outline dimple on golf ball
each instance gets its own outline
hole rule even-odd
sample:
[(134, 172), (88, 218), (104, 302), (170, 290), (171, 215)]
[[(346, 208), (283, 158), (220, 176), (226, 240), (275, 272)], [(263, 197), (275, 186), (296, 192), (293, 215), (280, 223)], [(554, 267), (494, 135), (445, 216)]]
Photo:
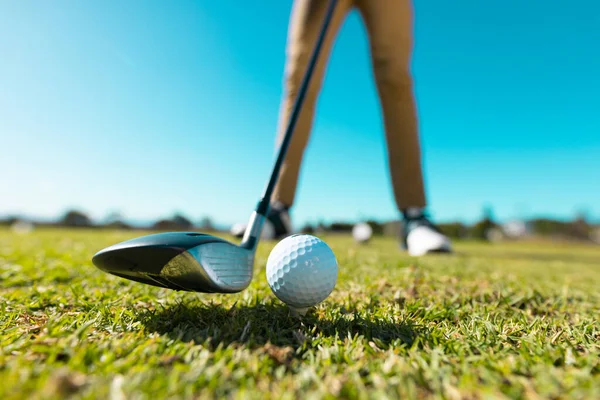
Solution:
[(292, 308), (301, 309), (311, 307), (325, 300), (333, 290), (337, 282), (338, 266), (335, 255), (329, 246), (322, 240), (312, 235), (298, 234), (287, 237), (279, 242), (273, 249), (268, 257), (266, 271), (268, 283), (274, 294), (282, 301)]

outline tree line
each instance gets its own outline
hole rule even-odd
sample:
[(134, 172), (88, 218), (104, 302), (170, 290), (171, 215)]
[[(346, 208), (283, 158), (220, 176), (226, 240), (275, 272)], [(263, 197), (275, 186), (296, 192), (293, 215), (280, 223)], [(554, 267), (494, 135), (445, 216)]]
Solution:
[[(454, 239), (472, 239), (490, 241), (502, 239), (517, 239), (527, 237), (549, 237), (559, 239), (567, 239), (600, 242), (600, 225), (592, 223), (581, 213), (571, 220), (559, 220), (548, 218), (535, 218), (502, 224), (496, 221), (490, 209), (484, 209), (483, 215), (476, 223), (468, 224), (460, 222), (450, 222), (437, 224), (441, 231), (446, 235)], [(78, 210), (69, 210), (56, 220), (50, 222), (26, 221), (35, 226), (45, 226), (98, 229), (145, 229), (163, 231), (178, 231), (197, 230), (210, 232), (219, 231), (210, 217), (204, 217), (196, 222), (180, 213), (176, 213), (171, 218), (162, 218), (146, 226), (134, 226), (126, 222), (122, 215), (118, 213), (111, 213), (102, 221), (96, 222), (85, 212)], [(306, 224), (300, 228), (300, 232), (311, 234), (328, 233), (350, 233), (356, 223), (348, 221), (335, 221), (330, 223)], [(371, 226), (374, 236), (389, 236), (400, 235), (402, 230), (402, 224), (400, 220), (382, 222), (374, 220), (362, 221)], [(0, 218), (0, 225), (13, 225), (24, 221), (17, 217)]]

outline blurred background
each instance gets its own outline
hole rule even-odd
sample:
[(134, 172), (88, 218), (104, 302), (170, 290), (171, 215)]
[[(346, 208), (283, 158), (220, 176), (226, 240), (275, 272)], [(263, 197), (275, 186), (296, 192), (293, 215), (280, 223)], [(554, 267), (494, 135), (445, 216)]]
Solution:
[[(245, 222), (261, 194), (272, 165), (282, 88), (287, 30), (292, 1), (270, 0), (252, 3), (237, 1), (149, 1), (56, 2), (0, 0), (0, 222), (22, 232), (41, 225), (149, 229), (228, 230), (233, 223)], [(415, 4), (415, 48), (413, 66), (430, 214), (449, 236), (490, 240), (543, 237), (600, 242), (600, 54), (600, 3), (589, 1), (467, 1), (417, 0)], [(350, 13), (337, 38), (328, 67), (309, 146), (306, 151), (293, 215), (295, 228), (306, 232), (329, 231), (347, 232), (355, 222), (368, 220), (378, 234), (396, 234), (399, 226), (388, 173), (382, 120), (370, 63), (366, 33), (358, 12)]]

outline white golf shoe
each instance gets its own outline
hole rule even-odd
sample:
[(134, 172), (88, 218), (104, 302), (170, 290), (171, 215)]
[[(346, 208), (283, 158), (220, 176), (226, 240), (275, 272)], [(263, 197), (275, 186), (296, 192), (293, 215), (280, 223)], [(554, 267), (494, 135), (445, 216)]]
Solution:
[(452, 248), (451, 243), (448, 237), (443, 234), (423, 213), (417, 216), (405, 216), (404, 223), (404, 228), (402, 244), (404, 249), (406, 249), (411, 256), (422, 256), (431, 253), (452, 253)]

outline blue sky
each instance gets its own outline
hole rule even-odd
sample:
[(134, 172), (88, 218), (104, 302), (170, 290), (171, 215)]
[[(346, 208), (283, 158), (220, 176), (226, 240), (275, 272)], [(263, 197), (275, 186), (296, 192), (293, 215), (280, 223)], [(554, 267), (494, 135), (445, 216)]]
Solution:
[[(132, 220), (151, 220), (181, 212), (196, 220), (208, 214), (222, 224), (246, 220), (262, 191), (274, 158), (274, 139), (281, 97), (286, 37), (291, 1), (265, 0), (257, 4), (237, 0), (57, 2), (0, 0), (0, 179), (0, 215), (15, 213), (52, 218), (75, 206), (99, 219), (116, 210)], [(484, 205), (491, 205), (497, 217), (504, 219), (534, 215), (569, 217), (582, 208), (596, 218), (600, 217), (600, 52), (600, 3), (592, 1), (464, 1), (418, 0), (415, 4), (415, 51), (413, 63), (430, 212), (438, 221), (478, 219)], [(380, 110), (372, 75), (364, 27), (357, 11), (350, 14), (339, 32), (330, 60), (305, 161), (293, 215), (297, 224), (322, 219), (397, 218), (388, 173)]]

